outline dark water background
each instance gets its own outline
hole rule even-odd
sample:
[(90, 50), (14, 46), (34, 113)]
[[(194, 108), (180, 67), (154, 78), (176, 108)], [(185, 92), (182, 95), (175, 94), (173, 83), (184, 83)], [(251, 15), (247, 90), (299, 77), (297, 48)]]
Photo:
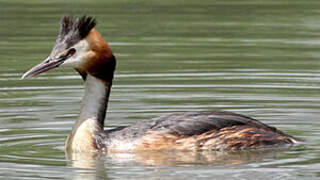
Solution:
[[(320, 179), (320, 90), (320, 65), (319, 61), (320, 31), (320, 17), (319, 2), (315, 0), (302, 1), (298, 0), (232, 0), (228, 1), (206, 0), (197, 1), (189, 0), (121, 1), (58, 0), (46, 1), (0, 0), (0, 179), (177, 179)], [(85, 14), (95, 16), (98, 21), (97, 29), (110, 44), (118, 61), (118, 65), (106, 124), (108, 128), (132, 124), (138, 121), (175, 112), (199, 110), (227, 110), (247, 115), (261, 120), (305, 141), (303, 145), (288, 149), (259, 150), (242, 152), (190, 153), (171, 152), (131, 154), (91, 154), (74, 161), (67, 160), (64, 151), (64, 141), (78, 115), (81, 97), (83, 93), (82, 80), (72, 69), (58, 69), (29, 80), (20, 80), (21, 74), (45, 58), (50, 52), (59, 29), (58, 22), (64, 14), (77, 16)]]

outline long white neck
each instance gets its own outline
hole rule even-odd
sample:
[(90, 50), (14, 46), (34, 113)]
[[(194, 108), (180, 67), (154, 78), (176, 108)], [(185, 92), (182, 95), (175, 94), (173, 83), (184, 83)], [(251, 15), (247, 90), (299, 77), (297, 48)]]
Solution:
[(86, 78), (85, 85), (85, 93), (82, 102), (79, 120), (78, 120), (76, 124), (80, 123), (88, 119), (96, 119), (99, 124), (103, 127), (109, 96), (111, 84), (108, 84), (105, 82), (88, 74)]
[(99, 79), (89, 74), (87, 74), (85, 82), (85, 93), (82, 102), (80, 116), (76, 122), (71, 133), (67, 139), (66, 146), (67, 150), (72, 148), (72, 151), (83, 151), (82, 147), (91, 148), (89, 147), (98, 148), (92, 146), (97, 146), (97, 142), (94, 142), (96, 137), (98, 137), (103, 131), (104, 122), (111, 85), (111, 82), (109, 83)]

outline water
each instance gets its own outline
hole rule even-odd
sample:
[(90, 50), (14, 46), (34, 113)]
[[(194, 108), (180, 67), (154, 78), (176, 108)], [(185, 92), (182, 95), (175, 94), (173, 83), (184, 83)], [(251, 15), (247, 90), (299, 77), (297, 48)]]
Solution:
[[(302, 1), (296, 0), (279, 1), (275, 0), (262, 1), (258, 0), (226, 1), (204, 0), (199, 2), (190, 0), (122, 1), (44, 1), (0, 0), (0, 141), (0, 179), (208, 179), (316, 179), (320, 177), (320, 129), (319, 114), (320, 98), (319, 29), (320, 12), (317, 0)], [(95, 16), (99, 22), (97, 28), (110, 44), (118, 61), (118, 65), (105, 128), (129, 125), (141, 120), (171, 113), (195, 110), (226, 110), (251, 116), (304, 140), (304, 144), (288, 149), (255, 150), (240, 152), (205, 152), (201, 153), (177, 152), (102, 154), (75, 155), (74, 161), (68, 160), (64, 152), (64, 141), (78, 115), (80, 102), (83, 91), (81, 78), (71, 69), (58, 69), (29, 80), (19, 80), (22, 73), (41, 61), (49, 54), (58, 31), (58, 23), (61, 16), (71, 14), (76, 16), (84, 14)]]

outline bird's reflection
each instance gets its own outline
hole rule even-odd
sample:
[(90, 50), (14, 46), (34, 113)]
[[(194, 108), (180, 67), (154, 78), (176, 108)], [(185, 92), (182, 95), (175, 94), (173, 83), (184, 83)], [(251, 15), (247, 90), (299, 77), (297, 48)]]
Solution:
[(105, 153), (97, 152), (90, 152), (86, 153), (66, 153), (67, 159), (71, 160), (69, 162), (72, 167), (76, 168), (75, 173), (76, 173), (73, 178), (73, 179), (78, 180), (93, 180), (104, 179), (108, 179), (107, 173), (107, 169), (105, 167), (105, 162), (104, 158), (107, 157), (103, 154)]
[(134, 167), (144, 167), (183, 166), (212, 165), (216, 165), (223, 166), (244, 164), (257, 163), (276, 158), (284, 153), (288, 149), (265, 149), (263, 150), (237, 151), (202, 151), (198, 152), (184, 151), (150, 151), (126, 153), (104, 152), (78, 153), (73, 153), (67, 154), (67, 158), (71, 160), (70, 162), (72, 166), (76, 168), (76, 175), (74, 179), (88, 179), (92, 180), (99, 179), (108, 179), (107, 173), (109, 166), (115, 165), (118, 167), (123, 165), (123, 168)]

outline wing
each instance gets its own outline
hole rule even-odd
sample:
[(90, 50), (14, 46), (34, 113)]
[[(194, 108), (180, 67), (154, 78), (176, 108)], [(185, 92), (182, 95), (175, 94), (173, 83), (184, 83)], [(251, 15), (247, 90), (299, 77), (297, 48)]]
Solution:
[(214, 130), (218, 131), (219, 130), (227, 127), (238, 126), (246, 126), (253, 127), (266, 130), (275, 131), (276, 129), (258, 121), (252, 118), (247, 117), (242, 115), (229, 112), (219, 111), (202, 111), (198, 112), (190, 112), (178, 114), (174, 114), (166, 116), (164, 116), (154, 119), (157, 123), (152, 129), (162, 131), (166, 133), (177, 134), (181, 136), (191, 136), (201, 134), (210, 131)]
[(292, 137), (274, 128), (256, 120), (245, 116), (229, 112), (217, 111), (201, 111), (199, 112), (192, 112), (173, 114), (156, 118), (150, 120), (142, 121), (132, 126), (113, 130), (107, 132), (108, 136), (107, 140), (108, 148), (116, 151), (129, 150), (210, 150), (223, 150), (240, 149), (261, 148), (288, 145), (292, 145), (297, 141)]
[(214, 130), (218, 131), (219, 130), (227, 127), (238, 126), (247, 126), (268, 131), (275, 132), (281, 134), (285, 134), (273, 127), (267, 125), (255, 119), (238, 114), (229, 112), (221, 111), (200, 111), (198, 112), (192, 112), (180, 113), (162, 116), (148, 120), (140, 121), (134, 125), (117, 130), (113, 130), (109, 131), (110, 136), (120, 136), (128, 138), (137, 138), (143, 136), (148, 131), (155, 131), (182, 136), (185, 137), (202, 134), (203, 133)]

